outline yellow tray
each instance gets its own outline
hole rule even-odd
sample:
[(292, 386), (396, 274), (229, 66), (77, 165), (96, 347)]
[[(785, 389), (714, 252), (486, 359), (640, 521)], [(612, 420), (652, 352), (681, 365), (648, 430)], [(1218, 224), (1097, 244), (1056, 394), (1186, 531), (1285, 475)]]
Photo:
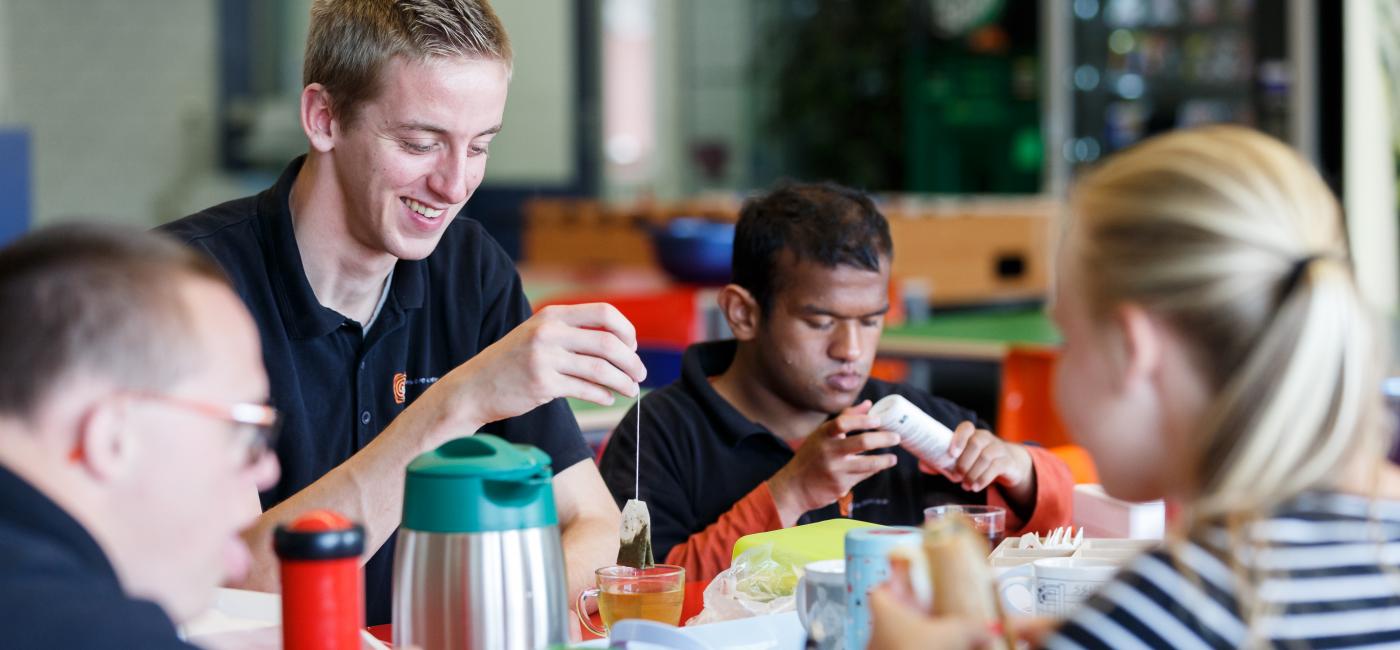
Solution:
[(773, 559), (791, 566), (801, 567), (811, 562), (830, 559), (844, 559), (844, 540), (847, 531), (859, 528), (884, 527), (876, 524), (843, 518), (838, 518), (789, 528), (748, 535), (736, 540), (731, 557), (736, 558), (749, 549), (765, 544), (773, 544)]

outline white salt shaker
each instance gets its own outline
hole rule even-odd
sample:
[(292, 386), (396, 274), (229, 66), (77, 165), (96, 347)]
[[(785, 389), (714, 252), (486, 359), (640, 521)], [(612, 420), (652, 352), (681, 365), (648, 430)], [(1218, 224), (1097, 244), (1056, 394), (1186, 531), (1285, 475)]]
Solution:
[(901, 435), (901, 446), (926, 463), (933, 466), (942, 466), (948, 461), (944, 456), (952, 440), (953, 432), (946, 426), (932, 418), (901, 395), (893, 394), (879, 400), (868, 413), (880, 419), (882, 429)]

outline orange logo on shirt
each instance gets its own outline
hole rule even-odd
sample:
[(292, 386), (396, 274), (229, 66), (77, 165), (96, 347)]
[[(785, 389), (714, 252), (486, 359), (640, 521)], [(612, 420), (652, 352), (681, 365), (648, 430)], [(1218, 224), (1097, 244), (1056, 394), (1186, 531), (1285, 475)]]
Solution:
[(404, 404), (406, 397), (406, 374), (402, 372), (397, 372), (393, 378), (393, 391), (394, 399), (396, 404)]

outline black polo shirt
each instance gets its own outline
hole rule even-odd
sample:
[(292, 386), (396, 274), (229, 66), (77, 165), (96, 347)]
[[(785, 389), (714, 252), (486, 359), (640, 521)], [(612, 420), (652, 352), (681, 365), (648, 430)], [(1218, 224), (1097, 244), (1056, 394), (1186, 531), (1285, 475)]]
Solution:
[(109, 648), (195, 649), (177, 638), (176, 630), (165, 611), (154, 603), (129, 597), (124, 591), (108, 558), (83, 526), (42, 493), (5, 467), (0, 465), (0, 647), (18, 650), (62, 648), (75, 650)]
[[(448, 227), (435, 251), (422, 261), (399, 260), (394, 268), (390, 290), (382, 310), (367, 333), (358, 323), (319, 303), (308, 282), (293, 230), (288, 195), (304, 158), (293, 161), (273, 187), (257, 195), (228, 202), (161, 227), (212, 256), (225, 271), (257, 321), (274, 404), (286, 419), (276, 449), (283, 473), (277, 485), (261, 495), (265, 510), (297, 493), (360, 450), (433, 383), (526, 320), (531, 313), (512, 261), (473, 219), (457, 218)], [(551, 456), (556, 473), (592, 456), (565, 401), (557, 399), (526, 414), (481, 428), (511, 441), (534, 445)], [(390, 622), (392, 568), (395, 537), (391, 537), (366, 565), (367, 622), (372, 625)]]
[[(733, 360), (737, 344), (732, 340), (691, 345), (684, 353), (680, 380), (646, 395), (643, 401), (640, 490), (651, 516), (653, 544), (658, 559), (711, 524), (794, 457), (794, 449), (770, 431), (742, 415), (713, 388), (708, 378), (722, 374)], [(950, 503), (987, 503), (986, 491), (971, 493), (940, 475), (925, 473), (918, 468), (918, 459), (898, 446), (875, 453), (895, 453), (899, 463), (854, 486), (850, 518), (888, 525), (917, 525), (923, 522), (923, 508)], [(636, 410), (634, 405), (611, 435), (599, 466), (606, 483), (620, 504), (633, 495), (636, 446)], [(897, 392), (951, 429), (966, 420), (988, 428), (974, 413), (919, 389), (870, 379), (856, 401), (875, 400)], [(797, 523), (804, 524), (840, 517), (837, 504), (804, 513)]]

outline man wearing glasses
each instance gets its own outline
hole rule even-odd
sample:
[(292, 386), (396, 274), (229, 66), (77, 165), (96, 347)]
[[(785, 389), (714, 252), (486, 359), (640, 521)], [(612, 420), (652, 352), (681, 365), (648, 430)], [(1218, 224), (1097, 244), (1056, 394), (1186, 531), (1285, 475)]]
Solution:
[(186, 648), (173, 627), (209, 607), (218, 584), (239, 580), (249, 567), (250, 553), (238, 535), (260, 512), (253, 494), (277, 480), (277, 461), (267, 452), (279, 417), (266, 403), (269, 389), (254, 322), (218, 269), (191, 250), (157, 235), (93, 226), (63, 226), (35, 233), (0, 251), (0, 395), (0, 645), (9, 648)]

